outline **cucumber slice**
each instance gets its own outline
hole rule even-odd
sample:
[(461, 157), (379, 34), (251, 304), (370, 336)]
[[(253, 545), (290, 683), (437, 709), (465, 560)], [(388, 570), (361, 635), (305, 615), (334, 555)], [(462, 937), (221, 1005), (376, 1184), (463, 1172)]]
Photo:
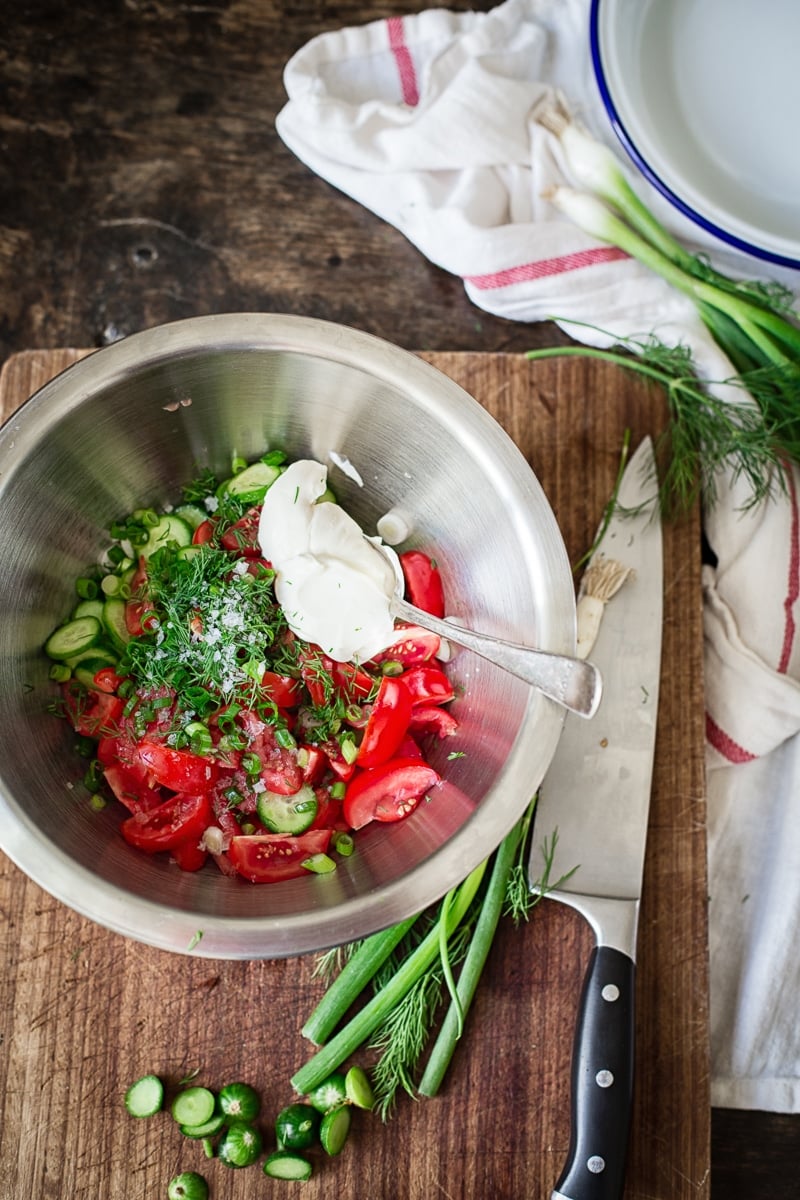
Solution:
[(102, 629), (100, 621), (95, 616), (84, 616), (69, 621), (54, 631), (46, 642), (44, 648), (49, 657), (60, 660), (70, 659), (96, 644), (101, 637)]
[(267, 1176), (278, 1179), (304, 1181), (312, 1177), (312, 1163), (299, 1154), (279, 1150), (269, 1155), (263, 1166), (263, 1171)]
[(373, 1090), (368, 1077), (363, 1069), (358, 1066), (352, 1066), (347, 1072), (345, 1078), (345, 1090), (348, 1101), (359, 1108), (370, 1110), (374, 1107), (375, 1100)]
[(208, 514), (204, 509), (197, 505), (191, 504), (183, 504), (176, 508), (173, 515), (186, 522), (192, 530), (196, 529), (204, 522), (208, 519)]
[(191, 545), (193, 530), (186, 521), (174, 514), (168, 514), (161, 517), (156, 525), (149, 530), (147, 542), (138, 551), (145, 559), (149, 559), (152, 554), (168, 545), (182, 547)]
[(155, 1074), (149, 1074), (139, 1078), (127, 1089), (124, 1099), (125, 1106), (130, 1115), (139, 1118), (149, 1117), (161, 1110), (163, 1104), (164, 1092), (163, 1082)]
[(66, 664), (74, 671), (80, 665), (89, 659), (102, 660), (103, 666), (116, 666), (118, 659), (116, 655), (105, 642), (100, 641), (94, 645), (89, 647), (81, 653), (66, 660)]
[(180, 1125), (181, 1132), (186, 1136), (195, 1139), (203, 1139), (214, 1136), (222, 1129), (226, 1122), (226, 1117), (225, 1112), (216, 1112), (206, 1121), (200, 1125)]
[(319, 1134), (321, 1144), (326, 1153), (332, 1156), (338, 1155), (343, 1148), (349, 1134), (351, 1123), (351, 1110), (349, 1106), (343, 1106), (327, 1113), (322, 1118)]
[(292, 795), (283, 795), (269, 791), (262, 792), (258, 797), (257, 808), (259, 819), (272, 833), (299, 834), (308, 829), (316, 817), (318, 809), (318, 802), (313, 790), (309, 785), (302, 785), (298, 792)]
[(244, 503), (255, 504), (262, 501), (268, 489), (281, 473), (281, 468), (259, 461), (246, 468), (241, 472), (227, 480), (221, 485), (220, 492), (235, 497)]
[(200, 1126), (210, 1120), (214, 1113), (216, 1104), (214, 1094), (208, 1089), (198, 1086), (188, 1088), (176, 1096), (171, 1107), (172, 1116), (180, 1126)]
[(113, 646), (121, 653), (130, 639), (130, 634), (127, 628), (126, 617), (126, 605), (124, 600), (116, 596), (107, 598), (104, 604), (102, 618), (104, 628)]
[(83, 600), (74, 608), (71, 619), (75, 619), (86, 616), (93, 616), (102, 621), (103, 601), (95, 599), (93, 600)]

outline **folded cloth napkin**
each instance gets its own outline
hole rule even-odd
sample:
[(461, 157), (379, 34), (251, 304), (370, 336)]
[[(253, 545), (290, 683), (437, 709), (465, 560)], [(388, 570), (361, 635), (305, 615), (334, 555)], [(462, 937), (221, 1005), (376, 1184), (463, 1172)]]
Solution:
[[(550, 184), (575, 184), (558, 142), (534, 117), (556, 95), (594, 135), (615, 146), (591, 70), (588, 43), (588, 0), (508, 0), (486, 14), (435, 9), (323, 34), (304, 46), (285, 67), (286, 105), (276, 120), (280, 137), (309, 168), (400, 230), (431, 262), (461, 278), (473, 303), (511, 321), (534, 322), (556, 316), (574, 337), (599, 344), (610, 339), (571, 321), (584, 322), (621, 338), (654, 332), (665, 342), (688, 344), (707, 379), (726, 379), (732, 369), (699, 322), (692, 304), (645, 268), (613, 247), (596, 242), (562, 216), (544, 197)], [(706, 534), (718, 562), (704, 574), (711, 926), (712, 1101), (720, 1106), (800, 1112), (800, 1025), (795, 1018), (800, 966), (790, 948), (800, 916), (800, 641), (796, 624), (800, 610), (800, 477), (791, 470), (786, 492), (745, 513), (742, 481), (723, 481), (717, 505), (705, 515)], [(703, 249), (721, 270), (757, 277), (765, 266), (707, 239), (636, 175), (630, 179), (651, 209), (692, 249)], [(797, 287), (797, 273), (770, 271), (769, 275)]]

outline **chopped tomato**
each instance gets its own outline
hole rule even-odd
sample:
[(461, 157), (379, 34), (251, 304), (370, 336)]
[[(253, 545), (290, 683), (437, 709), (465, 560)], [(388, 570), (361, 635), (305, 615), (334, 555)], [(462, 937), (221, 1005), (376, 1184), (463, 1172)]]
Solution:
[(210, 520), (206, 519), (199, 524), (194, 531), (192, 538), (192, 545), (204, 545), (209, 543), (213, 540), (214, 534), (214, 525)]
[(387, 763), (358, 773), (348, 784), (343, 805), (344, 816), (351, 828), (359, 829), (374, 819), (383, 822), (394, 822), (406, 816), (416, 807), (420, 800), (440, 779), (438, 773), (422, 760), (413, 758), (391, 758)]
[(97, 671), (93, 678), (93, 684), (96, 689), (103, 692), (111, 693), (115, 693), (119, 687), (121, 679), (111, 667), (104, 667)]
[(406, 592), (411, 602), (418, 608), (440, 618), (444, 616), (445, 609), (443, 587), (440, 572), (434, 560), (427, 554), (419, 550), (411, 550), (399, 555), (400, 562), (405, 582)]
[(421, 665), (410, 669), (403, 674), (402, 678), (410, 694), (414, 706), (421, 705), (440, 705), (454, 699), (454, 692), (452, 686), (446, 674), (439, 667)]
[(190, 838), (172, 847), (171, 854), (176, 863), (182, 870), (192, 872), (199, 870), (204, 866), (208, 856), (207, 851), (201, 847), (199, 840), (195, 838)]
[(375, 767), (391, 758), (396, 752), (407, 730), (412, 710), (412, 698), (401, 678), (383, 677), (376, 699), (372, 707), (356, 759), (357, 765), (364, 768)]
[(302, 697), (302, 683), (291, 676), (278, 674), (267, 670), (262, 677), (261, 684), (264, 690), (277, 707), (282, 709), (295, 707), (299, 704)]
[(248, 751), (258, 756), (261, 762), (260, 777), (267, 789), (285, 795), (294, 795), (303, 784), (303, 772), (298, 762), (296, 750), (281, 746), (277, 741), (275, 727), (263, 721), (254, 713), (248, 710), (242, 710), (237, 718), (248, 737)]
[(406, 758), (423, 759), (423, 755), (420, 747), (410, 732), (408, 732), (402, 741), (397, 751), (396, 757), (401, 758)]
[(316, 788), (315, 793), (318, 804), (317, 815), (308, 830), (314, 830), (321, 829), (346, 831), (349, 827), (344, 819), (342, 811), (342, 801), (331, 796), (328, 788)]
[(124, 707), (123, 700), (108, 692), (84, 688), (68, 682), (63, 689), (64, 700), (67, 716), (77, 733), (90, 737), (97, 738), (117, 732)]
[(216, 780), (219, 768), (215, 762), (186, 750), (174, 749), (163, 744), (145, 739), (137, 744), (135, 751), (135, 760), (144, 765), (158, 784), (176, 792), (206, 791)]
[(320, 707), (324, 706), (328, 700), (333, 686), (333, 661), (318, 648), (312, 648), (308, 651), (302, 652), (299, 657), (302, 680), (309, 694), (313, 706)]
[(334, 737), (320, 744), (320, 748), (324, 751), (330, 767), (338, 779), (346, 781), (351, 778), (355, 771), (355, 763), (347, 761), (344, 756), (340, 744)]
[(335, 686), (343, 695), (348, 702), (352, 702), (365, 699), (371, 695), (375, 688), (375, 680), (369, 674), (350, 663), (331, 662), (331, 673)]
[(160, 790), (150, 782), (147, 771), (143, 767), (127, 766), (119, 762), (114, 762), (104, 767), (104, 777), (115, 797), (133, 814), (147, 812), (156, 807), (164, 800)]
[(147, 812), (135, 814), (122, 823), (121, 830), (123, 837), (133, 846), (147, 853), (155, 853), (166, 850), (172, 850), (181, 843), (193, 838), (199, 841), (205, 829), (212, 822), (212, 811), (209, 797), (205, 793), (197, 795), (179, 793)]
[(232, 838), (228, 853), (239, 874), (254, 883), (276, 882), (310, 874), (301, 864), (313, 855), (327, 852), (330, 843), (331, 829), (315, 829), (300, 835), (242, 835)]
[(440, 650), (441, 642), (439, 636), (416, 625), (397, 625), (397, 639), (375, 657), (374, 662), (396, 661), (407, 667), (418, 665), (427, 662), (436, 657)]
[(236, 551), (244, 557), (253, 557), (259, 555), (258, 534), (260, 515), (260, 507), (252, 507), (237, 521), (228, 528), (221, 537), (221, 544), (225, 549)]
[(301, 745), (298, 760), (302, 765), (303, 782), (314, 785), (320, 782), (327, 766), (327, 758), (324, 752), (319, 746), (309, 745)]
[(157, 623), (157, 618), (152, 603), (146, 600), (131, 599), (126, 602), (125, 609), (125, 620), (128, 633), (132, 636), (139, 636), (143, 633), (154, 628)]
[(409, 727), (413, 731), (419, 733), (430, 733), (442, 738), (455, 735), (458, 731), (458, 721), (452, 714), (445, 709), (434, 706), (418, 705), (413, 709)]

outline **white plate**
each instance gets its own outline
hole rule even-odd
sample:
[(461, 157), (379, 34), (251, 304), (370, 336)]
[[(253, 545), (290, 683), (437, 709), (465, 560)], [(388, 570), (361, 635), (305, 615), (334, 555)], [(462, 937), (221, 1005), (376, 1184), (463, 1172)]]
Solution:
[(593, 0), (591, 14), (591, 51), (596, 78), (611, 122), (626, 151), (646, 177), (686, 216), (727, 243), (767, 260), (793, 267), (800, 265), (800, 0)]

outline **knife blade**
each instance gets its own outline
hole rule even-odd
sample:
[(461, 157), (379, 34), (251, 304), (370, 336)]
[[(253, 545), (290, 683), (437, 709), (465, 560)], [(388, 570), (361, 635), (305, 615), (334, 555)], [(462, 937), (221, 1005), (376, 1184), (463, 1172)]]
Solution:
[(630, 1120), (634, 1055), (633, 1034), (636, 943), (654, 757), (661, 654), (663, 572), (655, 463), (651, 439), (646, 437), (628, 463), (620, 484), (617, 504), (597, 552), (622, 562), (634, 572), (606, 606), (591, 657), (603, 678), (603, 695), (596, 715), (589, 722), (567, 715), (555, 756), (543, 782), (537, 803), (529, 871), (531, 882), (541, 875), (545, 855), (552, 855), (547, 878), (559, 885), (552, 890), (533, 883), (533, 889), (577, 909), (592, 926), (596, 941), (584, 978), (573, 1046), (570, 1149), (551, 1200), (615, 1200), (622, 1195)]

